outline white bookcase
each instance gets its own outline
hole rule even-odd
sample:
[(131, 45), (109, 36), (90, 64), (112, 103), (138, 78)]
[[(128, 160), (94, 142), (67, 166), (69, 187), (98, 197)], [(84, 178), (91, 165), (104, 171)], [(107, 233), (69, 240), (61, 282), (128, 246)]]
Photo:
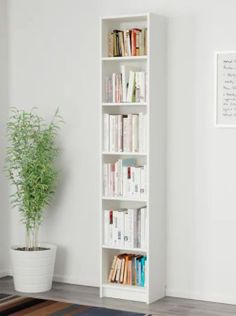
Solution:
[[(165, 296), (166, 278), (166, 196), (165, 188), (166, 168), (165, 156), (166, 148), (165, 132), (166, 116), (166, 18), (149, 13), (142, 14), (101, 18), (101, 45), (100, 112), (100, 209), (100, 296), (138, 301), (150, 303)], [(136, 208), (147, 205), (147, 249), (121, 249), (104, 245), (104, 210), (112, 208)], [(103, 140), (103, 113), (118, 114), (141, 113), (145, 113), (147, 122), (146, 145), (147, 150), (143, 152), (110, 152), (104, 151)], [(110, 197), (104, 196), (103, 187), (103, 167), (105, 162), (112, 162), (124, 158), (136, 158), (138, 163), (146, 164), (147, 172), (147, 197), (141, 200), (137, 199), (117, 197)], [(105, 103), (105, 76), (118, 70), (121, 64), (138, 67), (146, 72), (146, 101), (142, 103)], [(147, 255), (145, 287), (125, 285), (114, 283), (108, 283), (108, 276), (114, 255), (126, 252)], [(108, 57), (107, 37), (109, 32), (115, 29), (122, 29), (147, 28), (147, 56)]]

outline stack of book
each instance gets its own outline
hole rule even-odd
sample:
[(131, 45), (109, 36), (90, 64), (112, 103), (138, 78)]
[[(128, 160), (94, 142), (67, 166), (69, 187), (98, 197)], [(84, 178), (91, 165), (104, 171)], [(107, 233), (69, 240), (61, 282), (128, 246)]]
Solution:
[(104, 190), (104, 195), (108, 197), (122, 197), (136, 199), (145, 199), (147, 190), (146, 187), (146, 165), (140, 166), (136, 166), (136, 159), (120, 159), (114, 163), (105, 163), (103, 172), (104, 174), (103, 178)]
[(146, 207), (142, 207), (137, 209), (124, 209), (112, 209), (104, 210), (104, 243), (106, 246), (119, 247), (123, 249), (126, 248), (137, 248), (146, 249), (147, 216)]
[(105, 102), (110, 103), (136, 102), (138, 103), (145, 102), (146, 98), (146, 73), (143, 71), (134, 71), (134, 69), (128, 69), (128, 67), (124, 65), (121, 65), (121, 72), (117, 73), (112, 73), (112, 75), (105, 77)]
[(108, 282), (112, 282), (127, 285), (141, 286), (144, 287), (145, 285), (145, 265), (147, 257), (142, 255), (128, 254), (122, 254), (114, 256), (110, 270), (108, 278)]
[(137, 114), (133, 114), (121, 115), (120, 114), (112, 115), (104, 113), (104, 151), (111, 152), (145, 152), (146, 148), (146, 115), (142, 113)]
[(114, 29), (114, 30), (108, 33), (108, 57), (112, 57), (135, 56), (142, 56), (147, 54), (147, 30), (146, 28), (142, 29), (138, 28), (131, 28), (133, 29), (128, 29), (123, 31), (121, 30)]

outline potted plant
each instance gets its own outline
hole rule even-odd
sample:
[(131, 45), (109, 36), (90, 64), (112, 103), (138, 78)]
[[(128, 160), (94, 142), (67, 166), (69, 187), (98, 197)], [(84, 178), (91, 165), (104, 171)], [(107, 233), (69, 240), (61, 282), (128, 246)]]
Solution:
[(51, 289), (56, 253), (56, 245), (40, 244), (38, 239), (39, 229), (43, 221), (44, 210), (49, 204), (54, 193), (58, 173), (55, 164), (55, 160), (58, 154), (58, 148), (55, 141), (61, 119), (57, 111), (54, 116), (52, 121), (48, 123), (36, 113), (34, 109), (29, 112), (22, 110), (12, 109), (7, 126), (8, 137), (9, 141), (6, 158), (6, 172), (11, 184), (13, 184), (15, 190), (11, 196), (11, 201), (13, 206), (18, 208), (25, 228), (26, 236), (25, 245), (18, 245), (11, 247), (11, 257), (15, 290), (19, 291), (31, 293), (47, 291)]

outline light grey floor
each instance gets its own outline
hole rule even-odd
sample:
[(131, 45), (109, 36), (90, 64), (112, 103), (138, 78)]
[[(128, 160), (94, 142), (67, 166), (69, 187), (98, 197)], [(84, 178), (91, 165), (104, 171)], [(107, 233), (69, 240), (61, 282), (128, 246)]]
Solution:
[[(221, 304), (199, 301), (167, 297), (150, 305), (122, 300), (118, 300), (105, 298), (101, 299), (99, 297), (99, 292), (97, 288), (83, 286), (79, 286), (60, 283), (53, 283), (53, 289), (49, 292), (41, 294), (33, 295), (28, 294), (27, 296), (31, 296), (39, 298), (49, 299), (75, 303), (85, 305), (110, 308), (129, 311), (140, 312), (157, 316), (232, 316), (236, 316), (236, 306), (232, 305)], [(6, 277), (1, 279), (0, 280), (0, 293), (13, 294), (18, 294), (22, 295), (22, 293), (15, 293), (13, 286), (13, 282), (11, 277)]]

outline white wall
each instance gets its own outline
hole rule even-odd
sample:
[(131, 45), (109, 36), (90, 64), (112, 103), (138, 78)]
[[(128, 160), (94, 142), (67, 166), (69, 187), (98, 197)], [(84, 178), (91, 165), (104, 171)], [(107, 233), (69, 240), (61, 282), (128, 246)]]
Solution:
[[(61, 185), (54, 208), (48, 214), (43, 230), (44, 239), (60, 245), (56, 269), (56, 273), (61, 279), (81, 284), (98, 285), (98, 189), (97, 184), (98, 136), (98, 82), (99, 78), (98, 59), (99, 54), (98, 29), (98, 16), (103, 15), (152, 11), (169, 17), (168, 40), (169, 44), (168, 139), (168, 244), (167, 291), (168, 295), (235, 303), (236, 282), (234, 240), (236, 240), (236, 203), (235, 199), (236, 151), (234, 144), (236, 137), (236, 129), (215, 129), (213, 124), (214, 100), (214, 51), (236, 49), (236, 21), (234, 17), (236, 2), (229, 0), (208, 1), (182, 0), (177, 1), (169, 0), (130, 0), (119, 2), (112, 0), (91, 1), (61, 0), (40, 1), (20, 0), (10, 0), (10, 104), (26, 107), (38, 105), (43, 114), (49, 116), (58, 104), (66, 122), (61, 138), (61, 143), (63, 148), (62, 161), (64, 167)], [(15, 215), (11, 212), (11, 242), (16, 243), (19, 237)], [(23, 231), (20, 236), (23, 240)]]
[(8, 259), (8, 255), (9, 231), (9, 215), (8, 192), (8, 188), (7, 181), (5, 177), (2, 172), (4, 165), (6, 142), (5, 131), (6, 133), (6, 122), (8, 114), (8, 56), (7, 43), (8, 39), (7, 20), (7, 0), (0, 0), (0, 171), (0, 199), (1, 203), (0, 212), (0, 277), (6, 274), (8, 270), (9, 263)]
[[(99, 276), (98, 257), (99, 253), (98, 200), (98, 129), (98, 91), (97, 87), (99, 63), (98, 54), (98, 26), (99, 22), (96, 5), (91, 12), (91, 2), (69, 1), (10, 1), (10, 100), (10, 104), (24, 108), (29, 109), (33, 106), (38, 106), (42, 114), (47, 117), (51, 117), (58, 105), (66, 124), (62, 127), (60, 139), (62, 150), (61, 163), (63, 167), (55, 205), (46, 214), (46, 220), (41, 232), (41, 239), (58, 244), (59, 248), (56, 269), (57, 279), (80, 284), (98, 285)], [(19, 235), (19, 220), (14, 210), (11, 214), (11, 243), (16, 244), (20, 239), (24, 241), (24, 233), (22, 225)]]

